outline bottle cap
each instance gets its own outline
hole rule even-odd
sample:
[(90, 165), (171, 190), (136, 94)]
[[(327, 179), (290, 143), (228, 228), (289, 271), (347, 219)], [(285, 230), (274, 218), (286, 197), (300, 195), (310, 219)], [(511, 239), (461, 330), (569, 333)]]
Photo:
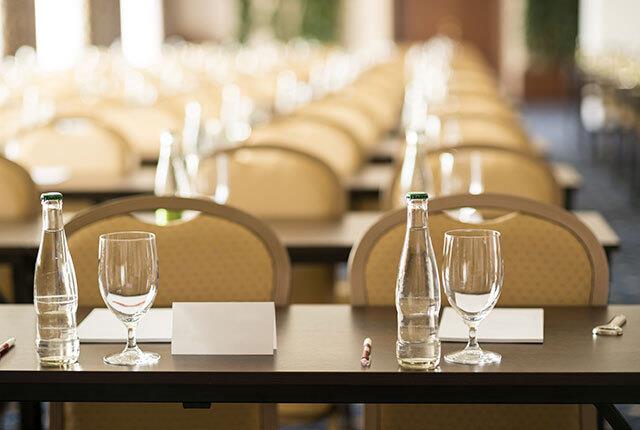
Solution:
[(42, 193), (40, 197), (42, 202), (43, 201), (59, 201), (63, 199), (63, 197), (62, 193), (58, 192), (48, 192), (46, 193)]
[(415, 200), (428, 199), (428, 193), (424, 192), (410, 192), (406, 194), (406, 198), (410, 200)]

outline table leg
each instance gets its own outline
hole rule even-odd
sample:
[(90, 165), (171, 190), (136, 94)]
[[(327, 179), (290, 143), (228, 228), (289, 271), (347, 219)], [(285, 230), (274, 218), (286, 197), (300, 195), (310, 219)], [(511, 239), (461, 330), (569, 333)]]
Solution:
[(21, 430), (42, 430), (42, 412), (41, 403), (37, 402), (20, 402), (20, 410)]
[(565, 188), (564, 191), (564, 206), (566, 210), (571, 210), (574, 208), (575, 204), (575, 199), (576, 189), (570, 188)]
[(606, 404), (598, 403), (594, 405), (597, 409), (600, 416), (604, 418), (614, 430), (633, 430), (629, 424), (624, 417), (616, 407), (615, 405), (611, 404)]

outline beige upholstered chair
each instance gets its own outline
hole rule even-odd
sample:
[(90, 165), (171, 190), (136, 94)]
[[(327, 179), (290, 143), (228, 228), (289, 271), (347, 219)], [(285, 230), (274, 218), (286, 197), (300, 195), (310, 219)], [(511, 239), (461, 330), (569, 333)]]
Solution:
[(468, 115), (452, 113), (440, 115), (441, 126), (440, 137), (440, 145), (447, 147), (481, 144), (515, 149), (530, 154), (539, 155), (539, 150), (532, 145), (522, 127), (516, 122), (487, 115)]
[(344, 213), (346, 206), (346, 194), (338, 176), (325, 162), (307, 153), (290, 148), (266, 145), (246, 146), (218, 151), (201, 161), (199, 169), (198, 193), (213, 197), (215, 190), (219, 163), (225, 163), (227, 170), (227, 182), (229, 193), (227, 204), (239, 208), (263, 219), (274, 220), (325, 220), (339, 218)]
[(360, 109), (347, 103), (341, 103), (340, 100), (335, 99), (333, 100), (323, 100), (311, 103), (300, 108), (295, 114), (298, 117), (315, 119), (344, 131), (366, 151), (379, 143), (378, 140), (382, 132), (380, 126), (364, 112)]
[[(39, 212), (38, 195), (38, 191), (28, 172), (19, 165), (3, 157), (0, 157), (0, 200), (3, 202), (0, 206), (0, 222), (18, 222), (36, 218)], [(8, 300), (13, 299), (13, 282), (11, 278), (10, 265), (0, 264), (0, 295)]]
[[(433, 188), (436, 196), (472, 193), (497, 193), (523, 197), (547, 204), (562, 205), (562, 193), (549, 167), (544, 160), (513, 149), (483, 145), (470, 145), (450, 148), (443, 148), (428, 152), (425, 160), (433, 175)], [(402, 197), (399, 190), (399, 168), (385, 199), (385, 207), (401, 207)]]
[(476, 94), (460, 94), (453, 95), (441, 104), (430, 106), (429, 113), (436, 115), (452, 115), (452, 114), (464, 116), (486, 116), (507, 121), (516, 122), (518, 118), (511, 107), (506, 104), (503, 100)]
[[(274, 301), (278, 305), (288, 304), (290, 276), (290, 265), (287, 252), (270, 229), (252, 216), (233, 208), (218, 205), (209, 200), (168, 197), (143, 196), (116, 200), (102, 204), (79, 214), (66, 225), (69, 247), (75, 263), (81, 306), (104, 306), (98, 289), (96, 259), (99, 235), (108, 232), (127, 230), (145, 230), (156, 234), (162, 278), (154, 305), (158, 307), (169, 307), (173, 301)], [(183, 410), (181, 405), (139, 405), (70, 403), (65, 406), (65, 429), (106, 428), (176, 428), (227, 428), (234, 429), (257, 428), (274, 428), (275, 407), (271, 405), (235, 405), (217, 404), (209, 410)], [(162, 226), (146, 223), (130, 214), (152, 211), (158, 208), (197, 211), (198, 215), (191, 219)]]
[(0, 198), (3, 202), (0, 206), (0, 222), (24, 221), (36, 217), (39, 212), (39, 195), (37, 187), (26, 170), (18, 164), (0, 156)]
[(157, 160), (159, 152), (159, 141), (161, 132), (168, 129), (173, 130), (182, 129), (182, 114), (179, 115), (159, 106), (131, 104), (120, 101), (104, 101), (97, 106), (92, 114), (119, 132), (129, 143), (134, 151), (142, 158), (148, 160)]
[(327, 163), (341, 178), (349, 177), (360, 168), (363, 157), (362, 152), (356, 141), (351, 138), (348, 134), (341, 130), (317, 120), (302, 118), (291, 117), (278, 120), (258, 128), (254, 130), (247, 143), (249, 145), (272, 145), (292, 148), (313, 155)]
[(333, 95), (328, 98), (339, 100), (341, 103), (353, 105), (364, 112), (377, 124), (385, 131), (393, 129), (397, 124), (402, 103), (402, 96), (395, 99), (391, 99), (382, 91), (360, 83), (356, 82), (350, 86)]
[(13, 160), (29, 168), (48, 167), (65, 167), (74, 176), (121, 176), (131, 171), (137, 164), (137, 159), (129, 146), (125, 137), (117, 131), (99, 120), (87, 117), (75, 116), (73, 117), (58, 117), (46, 124), (35, 128), (25, 129), (11, 139), (6, 150)]
[[(442, 262), (443, 236), (446, 231), (459, 228), (487, 228), (502, 232), (501, 243), (506, 268), (503, 289), (497, 306), (605, 305), (608, 299), (608, 265), (603, 249), (591, 231), (570, 213), (560, 208), (517, 197), (493, 194), (450, 196), (432, 200), (429, 204), (429, 228), (438, 262)], [(389, 405), (367, 405), (367, 429), (398, 429), (483, 428), (500, 429), (523, 428), (587, 428), (586, 424), (592, 422), (591, 410), (570, 406), (481, 405), (477, 406), (447, 405), (432, 406), (422, 405), (393, 406)], [(371, 227), (353, 250), (349, 262), (353, 304), (359, 306), (393, 305), (396, 275), (405, 232), (405, 211), (401, 209), (390, 213)], [(466, 224), (450, 217), (445, 211), (454, 211), (464, 207), (502, 211), (504, 215), (478, 224)]]

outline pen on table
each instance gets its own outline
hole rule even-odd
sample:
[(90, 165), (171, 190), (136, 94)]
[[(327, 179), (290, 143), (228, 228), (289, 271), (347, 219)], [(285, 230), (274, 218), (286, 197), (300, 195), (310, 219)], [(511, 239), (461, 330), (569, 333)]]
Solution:
[(15, 339), (16, 338), (12, 337), (3, 342), (0, 346), (0, 356), (1, 356), (15, 345)]
[(371, 363), (370, 358), (372, 347), (372, 342), (371, 338), (365, 338), (363, 344), (363, 349), (361, 358), (361, 362), (360, 362), (362, 367), (369, 367)]

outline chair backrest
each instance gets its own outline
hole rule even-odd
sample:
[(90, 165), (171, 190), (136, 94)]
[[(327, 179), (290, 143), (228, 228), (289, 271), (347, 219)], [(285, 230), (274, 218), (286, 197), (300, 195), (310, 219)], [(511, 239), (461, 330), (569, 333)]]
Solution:
[[(445, 231), (461, 228), (483, 228), (501, 231), (501, 244), (505, 265), (504, 284), (498, 306), (591, 305), (605, 305), (608, 299), (608, 266), (604, 250), (592, 232), (573, 215), (561, 208), (518, 197), (496, 194), (460, 195), (433, 199), (429, 204), (429, 229), (438, 263), (442, 261), (443, 238)], [(370, 228), (352, 251), (349, 261), (352, 293), (352, 302), (357, 305), (389, 305), (393, 303), (398, 265), (406, 227), (406, 210), (401, 209), (389, 213)], [(480, 210), (500, 211), (504, 215), (476, 224), (469, 224), (450, 217), (451, 211), (457, 211), (462, 208), (473, 208)]]
[(379, 143), (378, 139), (382, 131), (379, 124), (376, 123), (363, 111), (355, 106), (342, 102), (338, 99), (327, 99), (307, 104), (294, 113), (296, 117), (311, 118), (342, 130), (358, 143), (362, 149), (366, 151)]
[[(562, 192), (545, 160), (513, 149), (483, 145), (470, 145), (448, 148), (441, 148), (429, 152), (425, 158), (425, 166), (431, 170), (433, 178), (433, 189), (436, 196), (472, 193), (494, 193), (511, 195), (527, 198), (547, 204), (562, 205)], [(402, 197), (400, 193), (400, 166), (398, 166), (395, 176), (385, 198), (385, 207), (392, 208), (401, 207)]]
[(121, 101), (105, 101), (97, 105), (92, 115), (100, 119), (123, 135), (135, 153), (144, 159), (154, 160), (158, 158), (160, 145), (159, 144), (160, 134), (165, 130), (177, 130), (182, 128), (182, 117), (159, 105), (140, 105), (128, 103)]
[(39, 213), (38, 196), (38, 189), (28, 172), (22, 167), (14, 162), (3, 157), (0, 157), (0, 198), (3, 202), (0, 206), (0, 222), (23, 221), (35, 217)]
[(215, 190), (219, 172), (224, 166), (227, 170), (226, 178), (229, 195), (226, 203), (264, 219), (275, 220), (322, 220), (339, 218), (344, 213), (346, 206), (346, 194), (338, 176), (325, 162), (309, 154), (289, 148), (267, 145), (245, 146), (217, 151), (201, 161), (198, 173), (198, 192), (211, 197)]
[(268, 145), (288, 147), (313, 155), (327, 163), (341, 178), (346, 178), (352, 175), (360, 168), (363, 158), (362, 151), (356, 142), (347, 134), (341, 130), (317, 120), (306, 118), (287, 117), (273, 122), (254, 130), (247, 144), (252, 145)]
[(85, 116), (56, 117), (46, 124), (34, 128), (24, 129), (11, 139), (7, 146), (11, 148), (11, 158), (20, 163), (31, 168), (38, 167), (66, 167), (72, 175), (88, 176), (99, 175), (119, 176), (127, 174), (137, 165), (137, 158), (128, 144), (126, 139), (118, 131), (99, 120)]
[[(79, 289), (79, 301), (80, 305), (103, 306), (97, 283), (97, 265), (98, 239), (101, 234), (117, 231), (148, 231), (156, 234), (160, 267), (161, 279), (155, 304), (159, 306), (170, 306), (173, 301), (275, 301), (279, 306), (288, 303), (290, 276), (290, 262), (286, 251), (270, 228), (255, 218), (237, 209), (216, 204), (210, 200), (172, 197), (141, 196), (114, 200), (98, 205), (76, 215), (66, 226), (69, 246), (75, 265)], [(151, 213), (159, 208), (178, 211), (198, 211), (198, 215), (187, 220), (174, 222), (164, 226), (148, 223), (134, 217), (133, 213)]]
[(440, 145), (444, 147), (452, 147), (472, 145), (486, 145), (510, 148), (534, 155), (539, 152), (532, 145), (520, 124), (512, 120), (483, 114), (445, 113), (441, 117)]

